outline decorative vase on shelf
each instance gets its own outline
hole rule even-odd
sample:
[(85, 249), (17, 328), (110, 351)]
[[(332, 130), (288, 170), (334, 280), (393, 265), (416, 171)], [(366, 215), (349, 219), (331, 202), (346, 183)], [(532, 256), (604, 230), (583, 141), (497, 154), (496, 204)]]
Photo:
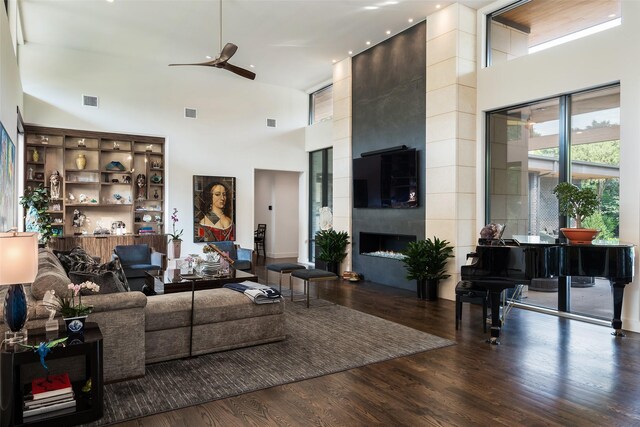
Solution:
[(76, 165), (79, 170), (83, 170), (86, 166), (86, 160), (87, 162), (85, 155), (81, 153), (82, 154), (78, 154), (78, 156), (75, 161), (76, 161)]
[(39, 152), (35, 149), (33, 151), (32, 158), (34, 162), (38, 162), (40, 158)]
[(84, 330), (85, 322), (88, 316), (80, 316), (69, 318), (64, 318), (67, 330), (71, 334), (83, 334)]

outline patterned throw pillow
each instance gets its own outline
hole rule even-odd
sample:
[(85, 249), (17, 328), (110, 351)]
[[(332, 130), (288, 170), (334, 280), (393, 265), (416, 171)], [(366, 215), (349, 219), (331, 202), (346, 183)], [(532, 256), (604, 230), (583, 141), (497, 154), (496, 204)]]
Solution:
[[(129, 292), (129, 287), (126, 277), (119, 260), (115, 259), (107, 263), (103, 264), (98, 263), (94, 258), (89, 255), (80, 247), (76, 247), (67, 253), (65, 252), (57, 252), (56, 255), (69, 275), (72, 280), (71, 273), (75, 272), (94, 273), (97, 280), (105, 281), (107, 277), (111, 277), (118, 282), (112, 286), (108, 286), (108, 289), (123, 289)], [(107, 272), (112, 272), (114, 275), (104, 275), (106, 276), (98, 279), (98, 275)], [(89, 279), (86, 279), (94, 282), (100, 285), (97, 281)]]

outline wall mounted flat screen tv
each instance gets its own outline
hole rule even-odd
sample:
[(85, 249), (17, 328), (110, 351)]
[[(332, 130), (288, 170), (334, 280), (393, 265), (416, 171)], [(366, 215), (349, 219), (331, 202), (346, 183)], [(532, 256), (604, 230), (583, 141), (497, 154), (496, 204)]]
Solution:
[(354, 208), (415, 208), (419, 206), (418, 196), (419, 192), (418, 183), (419, 183), (418, 152), (415, 148), (398, 151), (371, 155), (353, 159), (353, 176)]

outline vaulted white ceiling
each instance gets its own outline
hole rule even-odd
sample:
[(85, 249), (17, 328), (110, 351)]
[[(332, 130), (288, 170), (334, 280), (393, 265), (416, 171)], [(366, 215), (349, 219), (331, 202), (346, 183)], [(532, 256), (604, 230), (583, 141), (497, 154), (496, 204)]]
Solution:
[[(368, 48), (367, 41), (374, 45), (425, 19), (428, 15), (452, 3), (448, 1), (424, 0), (348, 0), (344, 1), (322, 0), (224, 0), (222, 17), (223, 43), (232, 42), (240, 47), (230, 63), (254, 71), (259, 82), (306, 90), (330, 79), (332, 74), (332, 61), (347, 58), (349, 50), (356, 54)], [(94, 52), (112, 57), (114, 61), (146, 60), (164, 68), (170, 63), (207, 61), (206, 55), (218, 56), (220, 43), (220, 2), (215, 0), (60, 0), (21, 0), (20, 7), (24, 42), (66, 49)], [(487, 0), (466, 0), (461, 3), (476, 9), (492, 2)], [(211, 69), (212, 77), (229, 71)], [(174, 72), (188, 74), (187, 67), (179, 67)]]

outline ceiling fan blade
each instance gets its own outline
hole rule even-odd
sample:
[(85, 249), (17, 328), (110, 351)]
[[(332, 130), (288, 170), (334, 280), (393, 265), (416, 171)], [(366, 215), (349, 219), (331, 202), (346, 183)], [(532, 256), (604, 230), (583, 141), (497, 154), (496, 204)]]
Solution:
[(227, 62), (226, 62), (219, 68), (223, 68), (234, 73), (251, 80), (255, 80), (256, 74), (250, 71), (233, 65)]
[(201, 63), (187, 63), (173, 64), (169, 64), (169, 66), (215, 66), (217, 63), (217, 59), (213, 61), (209, 61)]
[(219, 55), (218, 59), (222, 62), (228, 61), (236, 52), (238, 48), (235, 44), (231, 43), (227, 43), (223, 48)]

